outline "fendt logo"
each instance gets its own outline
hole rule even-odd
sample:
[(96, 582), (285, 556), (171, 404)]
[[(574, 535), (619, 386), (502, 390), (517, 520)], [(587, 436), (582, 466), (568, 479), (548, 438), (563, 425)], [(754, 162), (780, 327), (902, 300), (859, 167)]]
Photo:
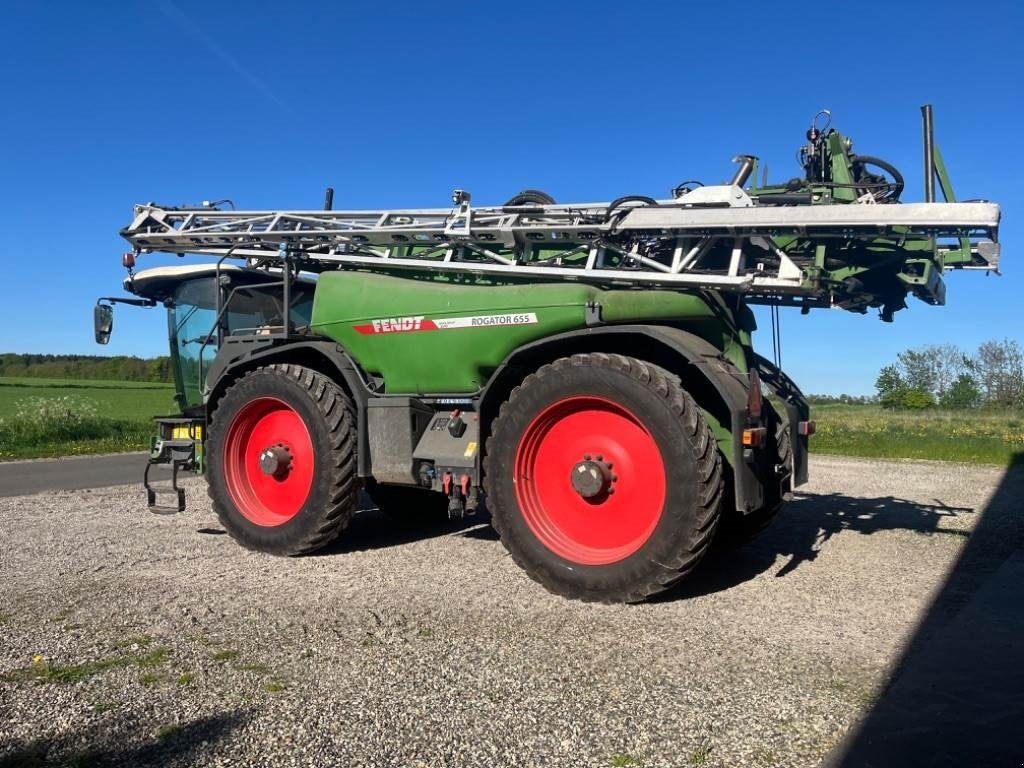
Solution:
[(420, 330), (424, 316), (415, 316), (413, 317), (390, 318), (376, 319), (371, 322), (374, 333), (385, 333)]
[(368, 323), (354, 325), (353, 329), (359, 334), (366, 335), (413, 332), (420, 331), (450, 330), (462, 328), (482, 328), (531, 324), (538, 323), (536, 313), (490, 315), (444, 318), (433, 320), (420, 316), (374, 319)]

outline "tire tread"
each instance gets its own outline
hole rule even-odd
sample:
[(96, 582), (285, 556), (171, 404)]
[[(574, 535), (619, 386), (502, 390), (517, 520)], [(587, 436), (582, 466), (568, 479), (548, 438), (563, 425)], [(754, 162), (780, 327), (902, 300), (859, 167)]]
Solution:
[[(226, 389), (219, 402), (223, 402), (240, 385), (256, 374), (271, 373), (287, 377), (307, 391), (328, 429), (330, 445), (329, 458), (324, 464), (328, 471), (329, 504), (318, 512), (316, 525), (299, 540), (274, 549), (273, 554), (292, 556), (307, 554), (321, 548), (337, 537), (347, 526), (357, 505), (359, 489), (355, 458), (357, 441), (354, 408), (351, 400), (338, 384), (315, 370), (294, 364), (279, 363), (259, 367), (239, 378)], [(220, 523), (232, 531), (230, 513), (218, 500), (211, 484), (207, 488)], [(211, 415), (209, 430), (209, 444), (220, 444), (219, 431), (225, 426), (218, 423), (216, 408)], [(242, 547), (268, 552), (267, 546), (258, 546), (244, 538), (237, 538)]]
[(523, 393), (547, 377), (574, 367), (613, 370), (628, 376), (646, 387), (666, 404), (683, 427), (696, 459), (699, 488), (692, 536), (674, 557), (666, 562), (658, 562), (640, 582), (620, 591), (592, 590), (581, 587), (569, 588), (546, 568), (528, 564), (515, 545), (509, 546), (507, 526), (503, 525), (503, 518), (517, 511), (503, 509), (494, 489), (495, 468), (492, 462), (492, 451), (486, 451), (483, 463), (484, 485), (492, 511), (492, 523), (513, 559), (532, 578), (553, 592), (586, 601), (611, 602), (641, 602), (667, 589), (687, 576), (697, 565), (710, 546), (718, 520), (723, 493), (722, 458), (713, 435), (696, 402), (683, 388), (679, 378), (664, 368), (635, 358), (613, 353), (593, 352), (561, 358), (526, 376), (502, 405), (492, 425), (488, 444), (492, 445), (506, 439), (504, 432), (508, 414), (518, 407), (517, 402)]

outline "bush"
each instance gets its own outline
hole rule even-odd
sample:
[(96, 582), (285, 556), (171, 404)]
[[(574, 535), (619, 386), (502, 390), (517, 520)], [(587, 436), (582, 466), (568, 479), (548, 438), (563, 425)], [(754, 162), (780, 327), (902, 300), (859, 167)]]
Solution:
[(904, 407), (904, 399), (908, 390), (904, 387), (898, 387), (880, 393), (879, 401), (883, 408), (891, 410), (900, 409)]
[(935, 406), (935, 400), (931, 393), (918, 389), (908, 389), (903, 393), (902, 402), (902, 407), (911, 410), (924, 410)]
[(891, 410), (924, 410), (935, 406), (936, 402), (931, 393), (916, 389), (905, 387), (890, 390), (881, 395), (879, 402), (885, 408)]
[(73, 448), (84, 444), (102, 442), (106, 450), (126, 450), (146, 447), (151, 429), (148, 424), (99, 416), (94, 405), (86, 399), (72, 396), (64, 396), (56, 398), (28, 397), (19, 403), (13, 416), (0, 419), (0, 459), (33, 453), (30, 449), (46, 449), (44, 453), (63, 452), (60, 448), (69, 448), (68, 452), (82, 452)]
[(71, 396), (63, 396), (55, 398), (29, 397), (20, 402), (13, 416), (0, 422), (0, 435), (6, 440), (32, 443), (104, 437), (108, 432), (107, 420), (98, 416), (95, 406), (87, 400)]

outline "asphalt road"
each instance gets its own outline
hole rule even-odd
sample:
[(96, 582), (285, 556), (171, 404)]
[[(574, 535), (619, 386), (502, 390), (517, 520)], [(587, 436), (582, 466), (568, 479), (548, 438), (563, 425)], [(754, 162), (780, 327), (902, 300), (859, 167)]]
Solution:
[(141, 483), (147, 453), (140, 452), (95, 456), (90, 456), (24, 461), (0, 462), (0, 497), (27, 495), (50, 490), (75, 490)]
[(485, 520), (403, 531), (370, 508), (358, 514), (340, 539), (320, 555), (285, 560), (246, 551), (222, 533), (199, 480), (188, 480), (189, 511), (166, 517), (148, 514), (138, 486), (37, 493), (0, 499), (0, 764), (167, 766), (375, 766), (381, 768), (529, 768), (735, 766), (814, 768), (826, 757), (841, 768), (893, 765), (1019, 765), (1022, 712), (1020, 643), (1022, 498), (1024, 473), (955, 464), (868, 461), (813, 456), (812, 481), (773, 527), (746, 548), (713, 552), (675, 594), (639, 607), (589, 605), (552, 597), (514, 566)]

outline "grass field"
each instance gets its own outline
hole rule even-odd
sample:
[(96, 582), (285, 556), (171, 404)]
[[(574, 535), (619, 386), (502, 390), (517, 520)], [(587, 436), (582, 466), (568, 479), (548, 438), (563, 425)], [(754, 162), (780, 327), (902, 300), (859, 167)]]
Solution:
[[(0, 460), (22, 458), (148, 449), (153, 416), (176, 413), (172, 386), (158, 383), (12, 378), (0, 378)], [(811, 440), (812, 452), (883, 458), (916, 458), (978, 463), (1005, 464), (1024, 454), (1024, 412), (1001, 410), (902, 412), (885, 411), (877, 406), (843, 405), (820, 405), (812, 408), (812, 417), (817, 421), (817, 433)]]
[(0, 377), (0, 460), (148, 449), (153, 416), (178, 412), (173, 400), (173, 386), (157, 383)]
[(816, 421), (817, 431), (810, 441), (812, 452), (883, 458), (913, 458), (975, 463), (1008, 464), (1024, 455), (1024, 411), (1003, 409), (998, 410), (924, 411), (888, 411), (873, 405), (821, 405), (812, 407), (812, 418)]

